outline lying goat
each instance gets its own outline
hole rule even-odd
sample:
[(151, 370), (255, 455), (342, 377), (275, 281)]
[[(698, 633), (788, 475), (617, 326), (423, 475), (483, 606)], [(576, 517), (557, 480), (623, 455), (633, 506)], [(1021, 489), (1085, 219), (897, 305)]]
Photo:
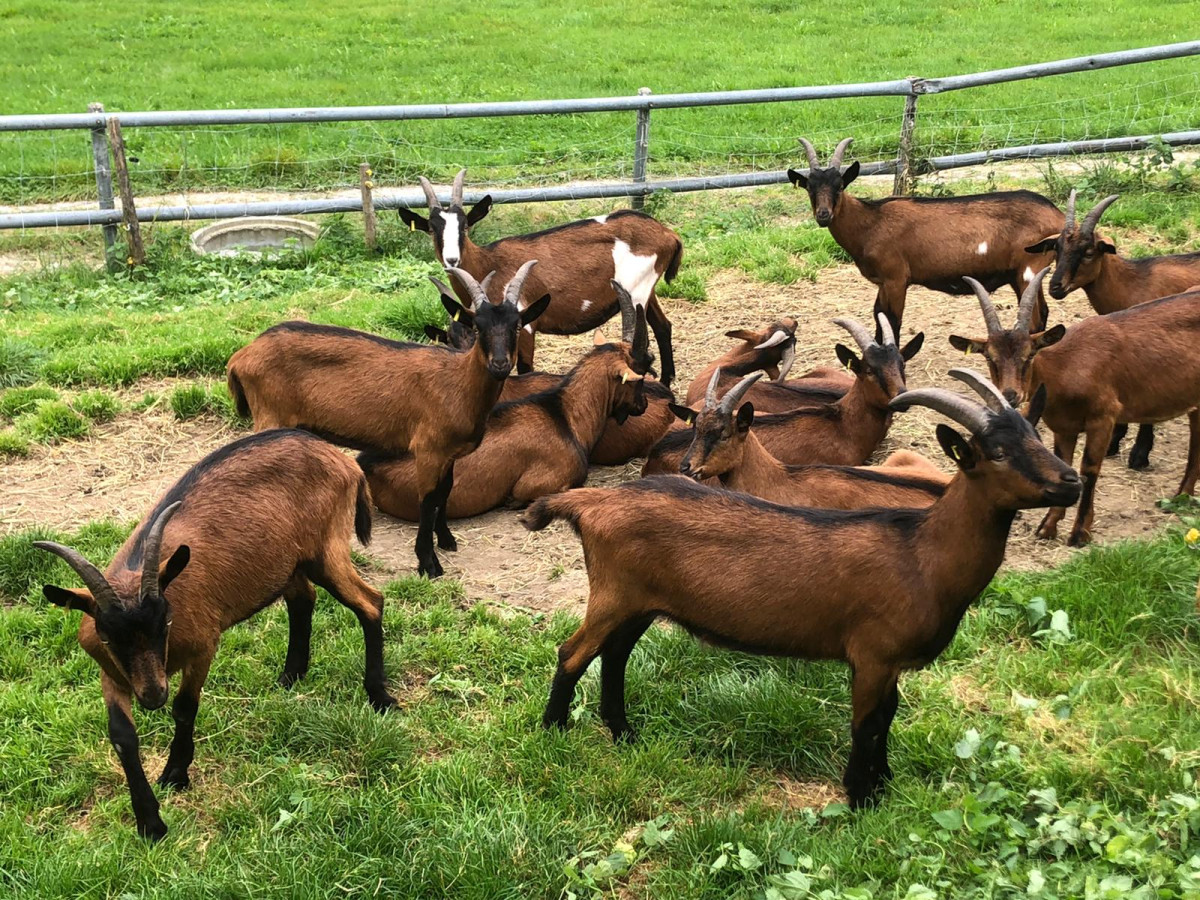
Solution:
[[(543, 719), (544, 727), (566, 727), (575, 686), (593, 659), (602, 657), (600, 712), (615, 738), (632, 738), (624, 703), (625, 667), (636, 642), (658, 616), (666, 617), (711, 643), (761, 654), (846, 661), (852, 671), (852, 746), (844, 781), (852, 808), (874, 802), (891, 772), (887, 757), (887, 736), (898, 705), (897, 682), (902, 671), (927, 666), (947, 647), (969, 605), (985, 588), (1001, 564), (1012, 521), (1018, 510), (1076, 501), (1080, 488), (1078, 475), (1042, 445), (1033, 427), (985, 382), (976, 387), (989, 393), (989, 409), (942, 389), (913, 390), (894, 399), (894, 409), (929, 406), (969, 429), (969, 440), (944, 424), (936, 428), (941, 445), (960, 470), (929, 509), (839, 511), (780, 506), (745, 495), (707, 487), (677, 476), (642, 479), (611, 489), (581, 488), (535, 502), (522, 518), (527, 528), (539, 531), (558, 518), (569, 522), (581, 539), (591, 589), (584, 623), (558, 650), (558, 665)], [(1045, 393), (1034, 399), (1030, 414), (1034, 423)], [(778, 578), (780, 560), (787, 560), (788, 578)]]
[(363, 630), (366, 652), (364, 685), (371, 704), (380, 712), (396, 705), (386, 689), (383, 664), (382, 595), (360, 579), (352, 563), (348, 541), (352, 530), (365, 545), (371, 537), (370, 497), (363, 474), (343, 453), (312, 435), (294, 430), (271, 430), (244, 437), (206, 456), (169, 489), (131, 534), (103, 573), (74, 549), (52, 542), (35, 542), (34, 546), (63, 558), (83, 581), (85, 590), (43, 586), (48, 601), (84, 613), (77, 637), (82, 648), (99, 663), (110, 737), (126, 775), (139, 834), (156, 841), (168, 832), (140, 759), (138, 737), (132, 719), (131, 695), (148, 711), (165, 705), (170, 675), (183, 673), (171, 712), (177, 726), (159, 785), (180, 789), (188, 788), (194, 752), (194, 724), (201, 692), (223, 632), (283, 597), (289, 616), (289, 644), (280, 683), (288, 687), (308, 672), (316, 583), (355, 613)]

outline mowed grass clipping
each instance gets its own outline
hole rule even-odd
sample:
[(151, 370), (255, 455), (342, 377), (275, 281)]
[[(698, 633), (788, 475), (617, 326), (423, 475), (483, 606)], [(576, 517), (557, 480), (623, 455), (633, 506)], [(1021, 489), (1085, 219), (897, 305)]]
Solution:
[[(361, 691), (362, 638), (353, 616), (322, 595), (315, 619), (312, 671), (293, 692), (275, 684), (286, 648), (287, 618), (278, 605), (226, 633), (201, 704), (192, 790), (162, 797), (170, 835), (154, 848), (136, 838), (123, 776), (106, 739), (96, 666), (74, 642), (78, 615), (47, 606), (38, 593), (44, 580), (75, 584), (64, 564), (28, 547), (34, 537), (66, 538), (103, 562), (129, 529), (98, 522), (77, 535), (18, 534), (0, 544), (0, 888), (11, 897), (584, 897), (725, 898), (1194, 897), (1200, 888), (1198, 788), (1200, 634), (1193, 599), (1199, 560), (1177, 532), (1154, 542), (1091, 550), (1053, 573), (1002, 577), (971, 610), (942, 661), (905, 679), (891, 747), (894, 780), (880, 809), (852, 815), (832, 798), (849, 747), (847, 671), (841, 666), (770, 660), (707, 648), (674, 628), (652, 629), (632, 656), (628, 685), (630, 715), (642, 738), (633, 746), (613, 746), (597, 717), (597, 672), (582, 680), (569, 732), (543, 732), (539, 720), (560, 643), (578, 623), (573, 616), (502, 615), (469, 602), (454, 583), (403, 579), (387, 587), (386, 668), (404, 709), (382, 718), (370, 710)], [(173, 730), (167, 710), (135, 713), (149, 774), (157, 777)]]

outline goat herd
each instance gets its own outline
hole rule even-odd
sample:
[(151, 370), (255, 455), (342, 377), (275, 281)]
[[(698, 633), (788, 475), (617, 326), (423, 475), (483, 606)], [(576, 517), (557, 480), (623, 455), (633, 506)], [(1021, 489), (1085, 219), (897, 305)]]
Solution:
[[(69, 546), (38, 542), (77, 571), (87, 590), (44, 586), (47, 600), (83, 612), (79, 643), (99, 663), (110, 736), (127, 776), (139, 834), (158, 839), (167, 832), (140, 760), (130, 698), (149, 710), (166, 703), (170, 674), (182, 673), (172, 712), (177, 727), (159, 785), (187, 787), (198, 699), (223, 631), (283, 597), (289, 614), (289, 643), (280, 682), (289, 686), (307, 672), (316, 584), (356, 613), (365, 635), (365, 691), (376, 710), (393, 708), (383, 670), (382, 595), (359, 577), (350, 558), (349, 533), (370, 540), (373, 503), (396, 517), (419, 521), (416, 550), (420, 574), (442, 574), (435, 547), (457, 549), (447, 521), (504, 505), (529, 506), (521, 521), (532, 531), (567, 520), (581, 538), (591, 589), (584, 622), (560, 649), (543, 725), (565, 727), (576, 682), (597, 655), (602, 659), (600, 709), (615, 739), (633, 737), (624, 705), (625, 663), (652, 621), (662, 616), (719, 645), (757, 653), (848, 662), (852, 672), (852, 744), (844, 783), (853, 808), (874, 802), (888, 776), (887, 743), (901, 671), (927, 665), (949, 644), (965, 611), (997, 572), (1016, 511), (1049, 507), (1037, 534), (1051, 539), (1067, 507), (1083, 497), (1069, 543), (1089, 540), (1100, 463), (1127, 423), (1142, 425), (1130, 465), (1146, 465), (1154, 423), (1188, 414), (1192, 433), (1182, 492), (1192, 492), (1200, 460), (1200, 293), (1180, 293), (1200, 282), (1200, 254), (1126, 261), (1096, 228), (1110, 196), (1077, 223), (1074, 192), (1063, 215), (1047, 198), (1025, 191), (941, 199), (859, 200), (846, 192), (860, 165), (841, 166), (848, 138), (823, 168), (806, 140), (809, 169), (788, 176), (809, 193), (814, 214), (878, 289), (872, 333), (854, 319), (836, 319), (858, 348), (836, 345), (840, 366), (788, 378), (797, 339), (794, 319), (728, 333), (736, 345), (691, 382), (683, 404), (674, 402), (671, 327), (654, 294), (659, 278), (673, 279), (683, 256), (680, 237), (648, 215), (626, 210), (480, 246), (468, 232), (490, 209), (490, 197), (465, 210), (461, 171), (445, 204), (423, 178), (429, 218), (401, 209), (403, 222), (428, 233), (452, 285), (433, 279), (451, 319), (438, 344), (403, 343), (343, 328), (288, 321), (268, 330), (229, 359), (229, 390), (257, 431), (206, 456), (161, 497), (103, 573)], [(925, 338), (897, 344), (909, 284), (978, 296), (987, 334), (949, 340), (986, 361), (991, 380), (964, 368), (950, 371), (983, 401), (938, 387), (906, 390), (905, 367)], [(935, 409), (967, 430), (937, 425), (939, 443), (958, 469), (952, 478), (910, 450), (867, 467), (897, 410)], [(622, 338), (608, 341), (597, 329), (594, 347), (565, 375), (532, 372), (535, 331), (572, 335), (596, 329), (619, 312)], [(1051, 297), (1082, 288), (1099, 314), (1072, 327), (1051, 326), (1041, 284), (1052, 263)], [(613, 464), (644, 456), (646, 478), (609, 489), (581, 489), (590, 463)], [(1014, 326), (1004, 328), (988, 293), (1005, 284), (1021, 297)], [(1086, 435), (1081, 478), (1070, 466), (1079, 433)], [(1054, 432), (1054, 454), (1038, 438), (1039, 418)], [(662, 381), (653, 379), (652, 330), (661, 356)], [(358, 465), (332, 444), (361, 449)]]

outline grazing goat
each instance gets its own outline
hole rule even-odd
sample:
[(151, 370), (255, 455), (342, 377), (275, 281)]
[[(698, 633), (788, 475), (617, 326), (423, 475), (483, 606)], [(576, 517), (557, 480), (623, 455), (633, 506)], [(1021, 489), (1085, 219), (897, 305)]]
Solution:
[(740, 377), (756, 370), (763, 370), (772, 381), (753, 384), (751, 399), (760, 413), (785, 412), (808, 406), (819, 406), (835, 402), (843, 396), (853, 383), (853, 379), (837, 368), (819, 368), (796, 379), (786, 380), (794, 361), (797, 323), (795, 319), (785, 318), (759, 331), (740, 329), (725, 333), (739, 342), (735, 347), (705, 367), (690, 384), (685, 405), (695, 408), (703, 401), (713, 372), (719, 369), (722, 373), (720, 387), (728, 388)]
[[(1075, 501), (1080, 489), (1078, 475), (1042, 445), (1033, 426), (984, 381), (992, 406), (988, 409), (943, 389), (919, 389), (897, 396), (891, 404), (900, 411), (919, 404), (937, 410), (970, 430), (969, 441), (944, 423), (936, 428), (940, 444), (960, 470), (928, 509), (823, 510), (777, 505), (743, 494), (710, 488), (681, 477), (655, 477), (609, 489), (581, 488), (535, 502), (522, 518), (527, 529), (540, 530), (556, 519), (568, 520), (581, 539), (591, 587), (584, 623), (558, 650), (558, 665), (543, 719), (543, 727), (566, 727), (575, 686), (593, 659), (602, 657), (600, 713), (615, 739), (632, 737), (624, 702), (625, 669), (633, 646), (657, 617), (664, 616), (713, 644), (761, 654), (846, 661), (852, 671), (852, 746), (844, 780), (852, 808), (872, 803), (891, 773), (887, 758), (887, 735), (898, 704), (897, 682), (902, 670), (921, 668), (936, 659), (953, 638), (961, 618), (1000, 567), (1013, 518), (1018, 510)], [(788, 560), (788, 578), (777, 578), (780, 560)], [(1044, 393), (1032, 405), (1033, 420)]]
[(228, 386), (241, 414), (253, 417), (255, 430), (276, 427), (301, 427), (343, 445), (389, 453), (410, 452), (415, 460), (421, 513), (416, 545), (419, 573), (437, 578), (443, 571), (432, 543), (435, 531), (441, 549), (456, 550), (456, 542), (446, 522), (445, 503), (453, 484), (455, 460), (472, 452), (482, 440), (484, 426), (512, 367), (519, 327), (537, 320), (551, 300), (548, 295), (521, 309), (518, 303), (525, 280), (535, 261), (529, 260), (510, 279), (501, 302), (490, 302), (486, 294), (487, 277), (481, 285), (467, 272), (450, 269), (474, 298), (464, 307), (446, 285), (432, 278), (452, 316), (470, 322), (479, 337), (470, 352), (458, 352), (443, 346), (397, 342), (349, 329), (291, 321), (273, 327), (233, 355), (228, 365)]
[[(1094, 310), (1101, 315), (1124, 309), (1156, 298), (1186, 292), (1200, 280), (1200, 252), (1127, 260), (1117, 255), (1115, 244), (1105, 236), (1096, 234), (1096, 226), (1104, 212), (1119, 196), (1111, 195), (1102, 200), (1076, 225), (1076, 192), (1072, 190), (1067, 202), (1066, 219), (1061, 230), (1028, 249), (1033, 252), (1052, 251), (1056, 253), (1056, 265), (1049, 284), (1049, 294), (1056, 299), (1063, 299), (1074, 290), (1082, 288)], [(1147, 468), (1154, 441), (1153, 425), (1144, 424), (1139, 427), (1137, 438), (1128, 458), (1128, 466), (1133, 469)], [(1115, 456), (1128, 427), (1122, 424), (1117, 426), (1108, 453)]]
[[(1030, 368), (1030, 393), (1044, 386), (1048, 393), (1044, 420), (1053, 433), (1055, 452), (1064, 460), (1071, 463), (1079, 434), (1086, 435), (1080, 470), (1084, 483), (1082, 499), (1068, 543), (1076, 547), (1091, 541), (1096, 485), (1114, 427), (1119, 423), (1157, 423), (1188, 414), (1190, 433), (1187, 463), (1177, 494), (1193, 494), (1200, 469), (1200, 316), (1200, 290), (1152, 300), (1118, 312), (1089, 318), (1069, 328), (1060, 342), (1037, 353)], [(1053, 539), (1066, 509), (1057, 507), (1048, 512), (1036, 533), (1043, 539)]]
[[(785, 464), (861, 465), (867, 460), (887, 433), (892, 414), (888, 401), (905, 391), (905, 363), (919, 351), (924, 339), (920, 332), (902, 348), (898, 348), (887, 318), (879, 313), (879, 325), (883, 335), (880, 343), (873, 342), (867, 329), (856, 321), (840, 318), (833, 321), (849, 332), (863, 353), (861, 359), (845, 345), (836, 345), (837, 358), (855, 374), (853, 385), (840, 400), (830, 404), (759, 417), (755, 421), (756, 435), (766, 449)], [(679, 473), (682, 459), (691, 442), (691, 433), (683, 428), (669, 432), (654, 448), (642, 471), (643, 475)]]
[(867, 467), (812, 465), (791, 466), (783, 464), (762, 446), (751, 427), (756, 413), (752, 402), (737, 406), (762, 372), (749, 374), (717, 400), (719, 370), (712, 375), (704, 406), (698, 413), (686, 407), (672, 406), (674, 413), (693, 428), (693, 440), (681, 464), (680, 472), (699, 481), (716, 477), (724, 487), (785, 505), (845, 509), (869, 507), (926, 507), (940, 497), (950, 478), (922, 456), (911, 451), (895, 451), (881, 466)]
[[(597, 330), (594, 349), (554, 387), (524, 399), (498, 404), (489, 417), (481, 446), (456, 464), (456, 482), (445, 507), (450, 518), (472, 517), (499, 506), (524, 507), (536, 498), (582, 485), (587, 477), (589, 456), (611, 418), (621, 421), (641, 415), (647, 407), (642, 383), (651, 363), (644, 309), (638, 307), (635, 328), (623, 335), (623, 343), (608, 343)], [(411, 455), (396, 457), (370, 452), (360, 455), (359, 464), (367, 476), (376, 505), (391, 516), (411, 521), (420, 517), (415, 461)]]
[(530, 280), (534, 296), (548, 293), (556, 299), (550, 310), (535, 324), (527, 323), (519, 338), (517, 373), (532, 371), (536, 330), (551, 334), (570, 335), (591, 332), (618, 312), (618, 301), (610, 283), (615, 280), (629, 292), (637, 306), (646, 307), (647, 322), (654, 333), (662, 359), (662, 381), (669, 386), (675, 375), (670, 323), (659, 304), (654, 288), (661, 277), (670, 283), (679, 270), (683, 244), (676, 233), (647, 214), (627, 209), (529, 234), (509, 237), (481, 247), (469, 239), (469, 228), (487, 215), (493, 202), (486, 195), (468, 211), (464, 211), (463, 192), (464, 169), (455, 177), (448, 205), (443, 205), (427, 178), (419, 178), (429, 208), (429, 219), (404, 208), (397, 210), (405, 225), (430, 233), (437, 258), (444, 266), (462, 268), (478, 278), (493, 270), (502, 281), (533, 257), (543, 261)]
[(86, 590), (44, 585), (46, 600), (84, 613), (78, 633), (79, 644), (99, 664), (109, 735), (127, 777), (138, 834), (157, 841), (168, 832), (140, 760), (138, 735), (132, 720), (131, 695), (147, 710), (162, 708), (168, 697), (170, 675), (183, 673), (171, 712), (177, 727), (159, 785), (180, 789), (188, 788), (194, 752), (194, 724), (201, 692), (223, 632), (283, 597), (289, 616), (289, 644), (280, 683), (288, 687), (308, 671), (316, 583), (355, 613), (363, 629), (366, 661), (364, 684), (371, 703), (380, 712), (397, 705), (386, 689), (383, 664), (382, 595), (361, 579), (352, 564), (348, 540), (353, 530), (364, 545), (371, 539), (370, 495), (363, 474), (337, 449), (304, 431), (271, 430), (244, 437), (208, 455), (188, 471), (159, 500), (118, 551), (103, 573), (74, 549), (52, 542), (35, 542), (33, 546), (61, 557), (83, 581)]
[[(972, 275), (992, 290), (1007, 283), (1020, 297), (1036, 271), (1046, 264), (1046, 251), (1034, 253), (1027, 248), (1033, 241), (1061, 228), (1063, 215), (1048, 198), (1026, 190), (947, 198), (890, 197), (877, 200), (860, 200), (843, 191), (860, 173), (857, 160), (841, 171), (842, 156), (852, 139), (840, 141), (826, 168), (822, 168), (812, 144), (801, 138), (810, 167), (806, 175), (789, 168), (788, 176), (794, 186), (807, 189), (818, 226), (827, 227), (836, 241), (852, 258), (863, 276), (878, 287), (874, 312), (886, 314), (895, 332), (899, 334), (909, 285), (916, 284), (948, 294), (967, 294), (969, 290), (961, 276)], [(1036, 324), (1040, 327), (1049, 314), (1043, 297), (1039, 296)]]

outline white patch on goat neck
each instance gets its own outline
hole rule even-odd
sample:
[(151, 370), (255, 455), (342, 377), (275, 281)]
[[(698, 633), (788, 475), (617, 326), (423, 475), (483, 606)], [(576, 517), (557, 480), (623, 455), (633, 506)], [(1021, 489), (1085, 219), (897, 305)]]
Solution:
[(524, 330), (529, 334), (533, 334), (532, 322), (523, 326)]
[(444, 224), (442, 235), (443, 260), (448, 265), (457, 265), (461, 260), (461, 250), (459, 222), (456, 214), (448, 214), (441, 217)]
[(980, 255), (986, 255), (988, 248), (988, 243), (985, 241), (979, 244), (976, 252)]
[(629, 292), (635, 306), (645, 306), (658, 277), (655, 267), (657, 260), (656, 255), (638, 255), (633, 253), (628, 243), (619, 240), (614, 242), (613, 250), (614, 272), (613, 278)]
[(1027, 267), (1024, 273), (1024, 277), (1026, 282), (1030, 282), (1035, 278), (1035, 274), (1031, 267)]
[(609, 215), (605, 214), (593, 217), (593, 220), (600, 224), (605, 224)]
[(588, 300), (583, 300), (581, 306), (581, 312), (586, 310), (592, 305), (592, 301)]

